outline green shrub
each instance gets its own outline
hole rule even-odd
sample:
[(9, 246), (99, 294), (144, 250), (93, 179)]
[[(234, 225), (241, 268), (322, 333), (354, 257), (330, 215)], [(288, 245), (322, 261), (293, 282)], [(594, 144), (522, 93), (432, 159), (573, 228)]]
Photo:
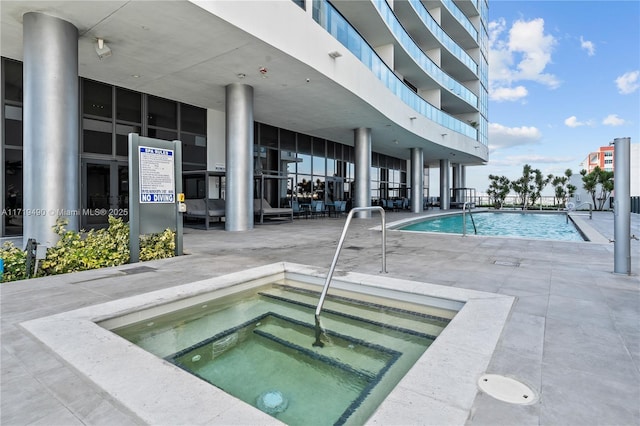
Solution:
[(175, 252), (175, 232), (170, 229), (166, 229), (164, 232), (155, 234), (143, 235), (140, 238), (140, 251), (139, 256), (141, 261), (161, 259), (174, 256)]
[(17, 247), (11, 242), (5, 242), (0, 249), (0, 258), (2, 258), (4, 263), (4, 271), (1, 282), (6, 282), (19, 280), (27, 278), (26, 269), (26, 252)]
[[(46, 258), (40, 261), (37, 276), (54, 275), (120, 265), (128, 263), (130, 259), (129, 242), (129, 225), (120, 218), (109, 217), (109, 228), (103, 229), (77, 232), (65, 229), (69, 220), (59, 218), (52, 230), (59, 236), (59, 241), (47, 250)], [(166, 258), (174, 256), (175, 250), (175, 232), (169, 229), (161, 233), (140, 236), (140, 261)], [(5, 243), (0, 253), (5, 263), (5, 271), (3, 282), (27, 278), (26, 273), (26, 252), (15, 247), (10, 243)]]

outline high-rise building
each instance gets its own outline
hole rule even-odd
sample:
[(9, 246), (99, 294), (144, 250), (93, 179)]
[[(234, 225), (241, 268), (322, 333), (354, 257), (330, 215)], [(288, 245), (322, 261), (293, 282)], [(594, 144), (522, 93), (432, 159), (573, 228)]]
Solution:
[(428, 168), (440, 168), (440, 205), (444, 210), (465, 184), (465, 167), (487, 163), (488, 4), (487, 0), (405, 0), (117, 1), (2, 1), (2, 148), (2, 208), (11, 212), (2, 223), (2, 235), (21, 234), (47, 244), (55, 239), (50, 229), (57, 218), (45, 212), (80, 212), (69, 217), (71, 227), (91, 227), (106, 219), (85, 214), (87, 209), (125, 210), (128, 204), (128, 133), (182, 142), (183, 171), (216, 170), (227, 173), (224, 191), (202, 195), (202, 186), (186, 187), (187, 196), (226, 197), (226, 216), (233, 215), (231, 231), (250, 229), (254, 223), (252, 204), (257, 191), (253, 173), (286, 177), (259, 190), (272, 206), (282, 206), (297, 197), (329, 201), (350, 199), (353, 206), (365, 206), (391, 199), (407, 199), (413, 212), (423, 210), (423, 199), (429, 195)]
[(589, 173), (593, 171), (597, 167), (605, 171), (614, 171), (614, 146), (601, 146), (597, 151), (589, 153), (585, 159), (580, 165), (581, 167)]

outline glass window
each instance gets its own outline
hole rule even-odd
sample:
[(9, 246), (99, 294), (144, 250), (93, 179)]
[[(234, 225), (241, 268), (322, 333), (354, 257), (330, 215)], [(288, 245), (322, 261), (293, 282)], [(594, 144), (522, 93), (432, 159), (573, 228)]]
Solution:
[(178, 138), (177, 132), (160, 129), (156, 129), (150, 128), (148, 130), (148, 137), (161, 139), (168, 140), (177, 140)]
[(260, 124), (260, 145), (263, 147), (267, 147), (278, 148), (278, 128), (268, 125)]
[(121, 156), (128, 156), (128, 137), (129, 133), (135, 133), (140, 134), (141, 130), (139, 126), (132, 126), (120, 124), (116, 124), (116, 155)]
[(4, 59), (4, 71), (5, 85), (4, 96), (6, 100), (18, 102), (23, 102), (23, 68), (21, 63), (13, 60)]
[(120, 88), (116, 88), (116, 116), (117, 120), (126, 121), (136, 123), (141, 123), (142, 116), (141, 101), (142, 97), (140, 93)]
[(85, 79), (83, 82), (83, 115), (112, 118), (112, 86), (94, 81)]
[(204, 165), (206, 164), (207, 153), (206, 152), (206, 144), (199, 140), (199, 136), (187, 134), (181, 134), (182, 148), (182, 162), (196, 163)]
[(326, 173), (326, 161), (325, 144), (325, 140), (316, 138), (313, 138), (313, 174), (318, 176), (322, 176), (323, 180)]
[[(153, 96), (148, 96), (148, 125), (172, 129), (177, 129), (177, 103), (169, 100)], [(150, 136), (153, 137), (157, 136)]]
[(8, 146), (22, 146), (23, 144), (22, 108), (20, 107), (5, 105), (5, 144)]
[(299, 158), (297, 169), (299, 173), (307, 174), (311, 175), (311, 140), (310, 136), (306, 135), (298, 134), (298, 160)]
[(83, 152), (88, 153), (104, 154), (111, 155), (113, 151), (112, 146), (112, 123), (103, 121), (88, 119), (83, 119)]
[(183, 131), (205, 135), (206, 133), (206, 120), (207, 116), (206, 109), (193, 106), (186, 104), (181, 104), (181, 131)]
[(5, 207), (8, 213), (1, 218), (5, 221), (5, 235), (21, 235), (23, 230), (22, 225), (22, 215), (19, 209), (23, 209), (23, 160), (22, 155), (23, 153), (21, 149), (5, 149), (4, 164), (5, 200)]

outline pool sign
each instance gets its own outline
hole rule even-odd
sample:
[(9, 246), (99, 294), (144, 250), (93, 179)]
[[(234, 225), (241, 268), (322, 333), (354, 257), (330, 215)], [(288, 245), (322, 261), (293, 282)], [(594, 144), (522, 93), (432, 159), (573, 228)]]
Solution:
[(164, 149), (145, 146), (139, 146), (139, 175), (140, 203), (175, 203), (175, 180), (174, 151), (170, 149)]
[(141, 136), (135, 133), (128, 133), (128, 161), (129, 177), (128, 181), (129, 195), (129, 241), (130, 263), (138, 262), (140, 250), (140, 235), (161, 233), (168, 229), (175, 230), (175, 255), (182, 255), (182, 215), (179, 211), (178, 195), (182, 193), (182, 142), (178, 140), (169, 141)]

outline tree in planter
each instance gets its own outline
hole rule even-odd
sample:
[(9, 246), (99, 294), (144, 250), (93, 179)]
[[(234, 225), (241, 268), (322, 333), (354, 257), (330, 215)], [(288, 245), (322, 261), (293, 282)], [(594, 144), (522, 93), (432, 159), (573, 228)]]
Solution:
[(541, 195), (543, 190), (549, 183), (553, 178), (553, 174), (549, 174), (545, 178), (539, 169), (533, 170), (534, 176), (532, 190), (530, 197), (530, 203), (532, 207), (535, 203), (538, 199), (541, 199)]
[(487, 193), (493, 200), (494, 208), (499, 209), (503, 207), (505, 200), (509, 193), (511, 189), (511, 182), (506, 176), (489, 175), (490, 183)]
[(537, 169), (533, 169), (528, 163), (523, 166), (523, 172), (520, 178), (512, 182), (511, 188), (521, 200), (522, 204), (522, 209), (525, 210), (533, 197), (535, 202), (537, 187), (536, 180), (539, 175), (541, 180), (543, 180), (541, 172)]
[(583, 187), (591, 196), (595, 210), (602, 210), (606, 201), (609, 197), (614, 188), (614, 176), (613, 172), (601, 170), (597, 165), (592, 172), (587, 173), (587, 171), (583, 169), (580, 173), (582, 175)]
[(554, 194), (558, 204), (566, 207), (567, 200), (575, 195), (577, 187), (569, 183), (572, 173), (572, 169), (568, 169), (564, 171), (564, 176), (557, 176), (552, 178), (551, 183), (554, 188)]

